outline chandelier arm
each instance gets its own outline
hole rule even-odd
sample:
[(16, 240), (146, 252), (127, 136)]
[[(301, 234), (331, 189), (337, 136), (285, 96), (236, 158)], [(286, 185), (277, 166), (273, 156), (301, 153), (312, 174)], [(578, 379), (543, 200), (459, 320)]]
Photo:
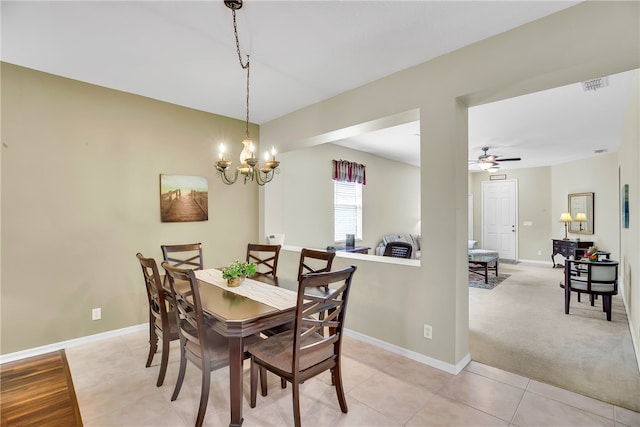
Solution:
[(255, 170), (255, 179), (257, 184), (261, 186), (265, 184), (268, 181), (264, 181), (262, 178), (262, 172), (256, 165)]
[(268, 171), (264, 172), (256, 167), (256, 174), (257, 172), (256, 180), (257, 184), (261, 186), (262, 186), (269, 182), (273, 179), (276, 169), (272, 169)]
[(234, 184), (237, 180), (239, 172), (237, 168), (236, 167), (234, 175), (232, 180), (229, 178), (226, 173), (226, 169), (222, 170), (218, 170), (218, 174), (220, 175), (222, 180), (225, 184), (230, 185)]

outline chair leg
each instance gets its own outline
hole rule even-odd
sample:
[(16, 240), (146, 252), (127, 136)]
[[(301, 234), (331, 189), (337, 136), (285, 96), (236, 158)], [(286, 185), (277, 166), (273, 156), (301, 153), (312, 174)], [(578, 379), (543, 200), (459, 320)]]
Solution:
[[(281, 388), (284, 389), (287, 387), (287, 381), (283, 378), (281, 378)], [(264, 395), (266, 395), (265, 393)]]
[(174, 390), (173, 395), (172, 393), (171, 401), (175, 401), (179, 395), (183, 382), (185, 375), (187, 361), (183, 344), (181, 339), (181, 353), (180, 362), (179, 373)]
[(159, 374), (156, 386), (159, 387), (163, 384), (167, 370), (169, 353), (169, 345), (170, 343), (168, 334), (164, 333), (162, 339), (162, 347), (161, 362)]
[(145, 367), (149, 367), (151, 364), (155, 354), (157, 351), (157, 344), (158, 338), (155, 332), (155, 328), (154, 324), (153, 324), (150, 319), (150, 328), (149, 345), (150, 345), (148, 357), (146, 362)]
[(606, 308), (606, 313), (607, 321), (611, 321), (612, 313), (612, 296), (610, 295), (603, 295), (603, 304)]
[(580, 302), (581, 302), (581, 294), (579, 291), (577, 294), (577, 301)]
[[(253, 408), (256, 406), (257, 383), (258, 379), (257, 377), (258, 373), (258, 367), (255, 361), (253, 355), (250, 360), (250, 407)], [(261, 376), (261, 386), (264, 387), (265, 379)], [(260, 373), (262, 375), (262, 368)]]
[(207, 407), (208, 400), (210, 389), (210, 368), (208, 363), (203, 362), (202, 371), (202, 380), (201, 395), (199, 407), (197, 416), (195, 426), (198, 427), (202, 426)]
[(300, 385), (298, 381), (294, 379), (292, 382), (292, 388), (294, 419), (294, 423), (295, 427), (301, 427), (300, 409), (299, 392), (299, 387)]
[(337, 396), (342, 413), (347, 413), (348, 409), (344, 392), (341, 374), (341, 368), (339, 358), (336, 365), (332, 370), (332, 380), (335, 384)]
[(268, 392), (267, 376), (267, 372), (265, 368), (264, 367), (260, 367), (259, 369), (261, 385), (261, 392), (262, 396), (267, 396)]
[[(565, 287), (565, 314), (569, 314), (570, 300), (571, 294), (571, 290), (569, 289), (567, 284)], [(580, 293), (578, 293), (578, 298), (580, 297)]]

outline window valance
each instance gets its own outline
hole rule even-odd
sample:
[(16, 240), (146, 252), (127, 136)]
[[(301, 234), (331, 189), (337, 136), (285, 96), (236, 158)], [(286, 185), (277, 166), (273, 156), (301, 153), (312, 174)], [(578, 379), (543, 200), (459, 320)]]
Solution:
[(343, 160), (333, 160), (333, 179), (337, 181), (346, 182), (354, 182), (366, 185), (366, 180), (365, 165), (360, 164)]

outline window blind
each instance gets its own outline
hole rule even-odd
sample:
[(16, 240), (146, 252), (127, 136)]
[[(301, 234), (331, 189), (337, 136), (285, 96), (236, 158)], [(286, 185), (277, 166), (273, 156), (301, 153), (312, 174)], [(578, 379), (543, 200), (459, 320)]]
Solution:
[(334, 241), (339, 242), (346, 241), (346, 234), (354, 234), (356, 239), (362, 240), (362, 185), (354, 182), (350, 182), (334, 181)]

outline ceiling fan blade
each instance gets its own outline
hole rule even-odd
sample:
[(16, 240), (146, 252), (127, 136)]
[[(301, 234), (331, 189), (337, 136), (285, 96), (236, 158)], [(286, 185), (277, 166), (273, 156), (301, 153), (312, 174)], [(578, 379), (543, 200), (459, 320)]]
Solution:
[(497, 162), (506, 161), (519, 161), (522, 159), (519, 157), (515, 158), (497, 158), (493, 160)]
[(493, 162), (497, 156), (484, 154), (478, 157), (478, 162)]

